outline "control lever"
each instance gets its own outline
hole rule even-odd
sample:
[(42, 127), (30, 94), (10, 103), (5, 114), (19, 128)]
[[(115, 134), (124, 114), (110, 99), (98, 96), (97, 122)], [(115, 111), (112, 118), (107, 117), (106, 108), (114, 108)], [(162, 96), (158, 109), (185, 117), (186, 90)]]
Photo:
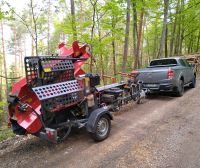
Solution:
[(28, 104), (24, 103), (20, 101), (17, 102), (21, 105), (19, 107), (18, 105), (18, 110), (21, 112), (26, 112), (28, 107)]

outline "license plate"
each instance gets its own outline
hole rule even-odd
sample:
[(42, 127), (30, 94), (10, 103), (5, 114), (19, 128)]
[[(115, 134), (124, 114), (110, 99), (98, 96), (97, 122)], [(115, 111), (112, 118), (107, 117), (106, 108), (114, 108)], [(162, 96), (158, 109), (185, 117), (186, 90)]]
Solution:
[(158, 84), (145, 84), (145, 87), (158, 87)]

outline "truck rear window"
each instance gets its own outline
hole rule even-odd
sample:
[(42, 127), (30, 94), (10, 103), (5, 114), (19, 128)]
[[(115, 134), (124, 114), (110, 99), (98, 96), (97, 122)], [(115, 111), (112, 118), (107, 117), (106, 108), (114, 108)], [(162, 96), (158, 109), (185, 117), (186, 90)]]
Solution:
[(154, 60), (150, 62), (150, 66), (159, 66), (172, 65), (177, 65), (177, 63), (176, 59), (162, 59), (160, 60)]

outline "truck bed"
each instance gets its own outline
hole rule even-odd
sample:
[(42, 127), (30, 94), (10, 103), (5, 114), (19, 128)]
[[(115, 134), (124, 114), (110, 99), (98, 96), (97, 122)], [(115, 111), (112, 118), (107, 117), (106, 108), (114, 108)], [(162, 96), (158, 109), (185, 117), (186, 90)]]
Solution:
[(167, 79), (167, 73), (169, 68), (168, 66), (166, 67), (160, 67), (148, 68), (137, 70), (141, 73), (138, 75), (138, 79), (142, 80), (144, 84), (145, 83), (158, 83), (162, 82), (162, 81)]

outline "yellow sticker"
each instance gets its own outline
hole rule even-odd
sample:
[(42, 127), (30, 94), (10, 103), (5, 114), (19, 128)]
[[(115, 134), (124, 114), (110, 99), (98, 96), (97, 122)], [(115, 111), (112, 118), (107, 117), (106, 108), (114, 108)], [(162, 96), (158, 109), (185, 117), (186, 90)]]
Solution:
[(29, 103), (33, 102), (32, 101), (32, 98), (28, 98), (27, 101)]
[(51, 72), (51, 68), (44, 68), (44, 72)]

